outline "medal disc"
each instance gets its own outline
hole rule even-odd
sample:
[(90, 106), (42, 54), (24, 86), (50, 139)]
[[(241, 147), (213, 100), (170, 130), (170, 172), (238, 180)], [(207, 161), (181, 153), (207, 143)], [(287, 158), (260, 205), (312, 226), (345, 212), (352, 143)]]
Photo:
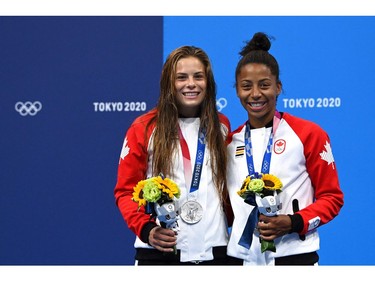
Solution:
[(198, 202), (194, 201), (186, 201), (181, 207), (181, 211), (180, 216), (186, 223), (190, 224), (194, 224), (200, 221), (203, 215), (203, 209), (201, 205)]

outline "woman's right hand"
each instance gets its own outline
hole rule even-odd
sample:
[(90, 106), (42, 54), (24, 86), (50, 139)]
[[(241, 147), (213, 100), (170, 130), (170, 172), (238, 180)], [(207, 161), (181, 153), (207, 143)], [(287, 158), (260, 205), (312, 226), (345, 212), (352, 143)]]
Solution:
[(164, 228), (157, 226), (152, 229), (149, 234), (149, 244), (152, 246), (156, 249), (163, 252), (173, 252), (175, 247), (177, 243), (177, 239), (176, 234), (173, 230)]

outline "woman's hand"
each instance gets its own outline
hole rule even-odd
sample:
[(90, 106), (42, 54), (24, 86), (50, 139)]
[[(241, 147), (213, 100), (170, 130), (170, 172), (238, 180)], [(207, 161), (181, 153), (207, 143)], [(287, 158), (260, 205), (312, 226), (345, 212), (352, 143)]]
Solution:
[(164, 228), (157, 226), (152, 229), (149, 234), (149, 244), (152, 246), (156, 249), (163, 252), (173, 252), (175, 247), (177, 243), (177, 239), (176, 234), (173, 230)]
[(266, 216), (261, 214), (259, 217), (259, 222), (258, 220), (257, 228), (260, 234), (260, 238), (270, 241), (289, 233), (291, 231), (292, 225), (290, 217), (288, 215)]

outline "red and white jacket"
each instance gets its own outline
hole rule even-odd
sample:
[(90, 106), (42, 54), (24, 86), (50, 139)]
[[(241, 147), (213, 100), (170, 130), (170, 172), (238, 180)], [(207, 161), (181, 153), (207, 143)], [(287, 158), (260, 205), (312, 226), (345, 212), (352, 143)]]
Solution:
[[(246, 203), (237, 193), (248, 173), (246, 155), (244, 145), (245, 123), (229, 135), (228, 140), (229, 165), (228, 170), (228, 183), (229, 193), (234, 214), (234, 220), (228, 247), (228, 255), (243, 259), (245, 265), (273, 265), (275, 257), (279, 257), (312, 252), (319, 250), (319, 236), (316, 228), (327, 223), (337, 216), (343, 204), (343, 194), (340, 188), (337, 170), (334, 161), (329, 137), (320, 127), (312, 122), (295, 117), (287, 113), (283, 114), (273, 139), (271, 163), (269, 173), (278, 177), (283, 185), (282, 191), (279, 195), (282, 206), (281, 214), (293, 214), (292, 200), (298, 199), (299, 213), (303, 220), (303, 229), (298, 233), (288, 234), (275, 239), (276, 253), (268, 251), (261, 253), (259, 238), (254, 232), (251, 246), (249, 250), (238, 244), (249, 215), (254, 207)], [(264, 127), (257, 129), (251, 129), (251, 136), (255, 171), (260, 172), (264, 153), (272, 129)], [(305, 240), (300, 239), (299, 234), (305, 235)]]
[[(143, 207), (137, 212), (138, 204), (132, 200), (133, 189), (139, 181), (152, 176), (152, 159), (153, 155), (152, 144), (152, 134), (155, 128), (152, 124), (146, 132), (146, 125), (156, 114), (155, 109), (137, 118), (131, 125), (126, 134), (121, 153), (118, 169), (118, 177), (114, 192), (116, 203), (129, 228), (136, 234), (135, 248), (153, 248), (140, 239), (143, 227), (150, 222), (150, 215), (145, 214)], [(209, 152), (206, 147), (197, 200), (203, 207), (203, 218), (197, 224), (187, 224), (182, 219), (178, 220), (180, 230), (177, 236), (177, 247), (181, 252), (181, 262), (213, 260), (212, 248), (218, 246), (226, 246), (228, 241), (228, 235), (227, 222), (217, 193), (213, 183)], [(200, 118), (185, 118), (178, 121), (183, 135), (188, 145), (191, 158), (192, 171), (195, 162)], [(190, 187), (186, 187), (182, 153), (179, 145), (179, 150), (174, 160), (174, 175), (165, 175), (177, 183), (181, 191), (181, 195), (177, 202), (177, 208), (186, 202)], [(223, 132), (230, 132), (230, 123), (226, 116), (219, 114), (223, 128)]]

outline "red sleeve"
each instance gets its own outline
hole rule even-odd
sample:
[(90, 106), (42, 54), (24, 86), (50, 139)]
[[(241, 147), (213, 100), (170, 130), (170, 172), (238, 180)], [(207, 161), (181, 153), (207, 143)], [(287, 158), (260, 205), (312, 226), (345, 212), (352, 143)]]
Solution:
[(246, 122), (245, 122), (236, 129), (234, 131), (230, 132), (231, 133), (227, 136), (226, 143), (227, 146), (232, 142), (233, 136), (234, 135), (241, 131), (246, 124)]
[(229, 119), (223, 114), (219, 112), (219, 117), (220, 123), (224, 125), (226, 127), (227, 131), (227, 136), (231, 131), (231, 127)]
[(139, 237), (141, 237), (141, 231), (145, 224), (150, 221), (150, 215), (145, 214), (143, 207), (138, 210), (138, 203), (132, 201), (132, 197), (133, 189), (139, 181), (145, 179), (146, 175), (148, 159), (148, 144), (150, 135), (154, 127), (150, 126), (149, 130), (146, 135), (146, 124), (149, 119), (149, 114), (136, 119), (128, 130), (125, 137), (119, 161), (117, 181), (114, 192), (116, 203), (125, 221), (130, 229)]
[(323, 225), (327, 223), (337, 216), (344, 203), (344, 196), (340, 187), (338, 175), (331, 148), (331, 144), (328, 134), (317, 125), (308, 121), (302, 126), (294, 127), (294, 129), (299, 128), (296, 131), (301, 140), (304, 145), (304, 152), (306, 160), (306, 165), (315, 193), (315, 202), (298, 212), (303, 217), (304, 226), (300, 234), (306, 234), (309, 230), (309, 226), (318, 216), (320, 219), (319, 226)]

